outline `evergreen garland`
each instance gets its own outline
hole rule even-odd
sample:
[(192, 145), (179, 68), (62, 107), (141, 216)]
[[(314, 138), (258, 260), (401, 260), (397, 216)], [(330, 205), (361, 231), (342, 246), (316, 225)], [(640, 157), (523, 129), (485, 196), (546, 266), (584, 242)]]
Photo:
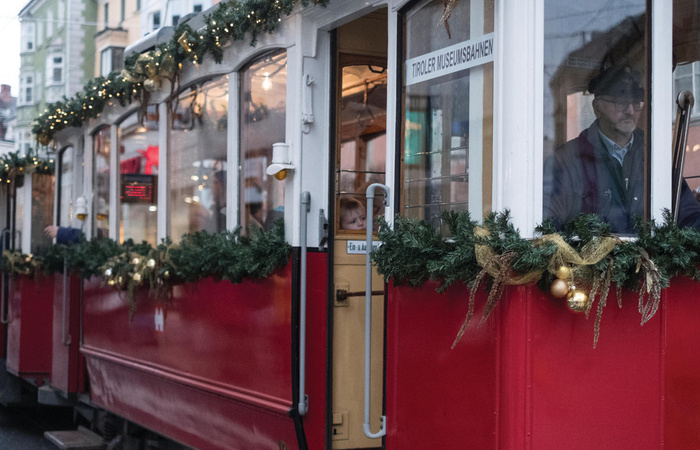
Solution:
[(83, 90), (70, 99), (64, 96), (62, 100), (48, 105), (45, 111), (36, 118), (32, 131), (40, 145), (49, 145), (57, 132), (69, 127), (81, 127), (87, 120), (98, 117), (106, 107), (118, 103), (123, 106), (138, 100), (142, 106), (147, 105), (150, 92), (159, 90), (163, 79), (169, 80), (173, 91), (183, 64), (188, 61), (196, 65), (202, 62), (207, 54), (220, 64), (223, 57), (223, 48), (232, 41), (241, 41), (248, 37), (253, 46), (262, 33), (273, 33), (284, 16), (290, 15), (297, 6), (326, 5), (328, 0), (229, 0), (221, 2), (212, 14), (204, 15), (205, 26), (199, 30), (194, 30), (186, 23), (176, 26), (171, 40), (144, 54), (133, 53), (126, 58), (124, 71), (111, 73), (106, 77), (95, 77), (84, 86)]
[(170, 286), (185, 283), (191, 283), (210, 277), (216, 280), (228, 280), (232, 283), (239, 283), (246, 279), (269, 277), (277, 268), (288, 265), (292, 247), (285, 241), (283, 220), (279, 220), (269, 232), (254, 228), (250, 237), (241, 236), (239, 229), (231, 232), (215, 233), (201, 232), (185, 235), (179, 245), (167, 240), (154, 248), (146, 242), (136, 243), (130, 240), (120, 244), (110, 239), (81, 240), (75, 245), (56, 244), (50, 247), (41, 255), (36, 256), (6, 251), (0, 259), (0, 269), (11, 273), (37, 277), (44, 275), (63, 273), (65, 263), (69, 273), (78, 275), (83, 278), (101, 277), (105, 284), (126, 292), (131, 309), (135, 306), (135, 291), (140, 286), (149, 286), (151, 295), (161, 299), (166, 298)]
[[(501, 297), (503, 286), (514, 280), (533, 280), (544, 290), (548, 291), (558, 267), (553, 264), (562, 249), (549, 236), (561, 236), (562, 245), (581, 253), (595, 245), (603, 238), (611, 238), (610, 227), (594, 214), (582, 214), (559, 230), (555, 229), (551, 221), (545, 220), (537, 229), (543, 238), (523, 239), (510, 222), (510, 215), (507, 211), (498, 214), (492, 213), (485, 218), (483, 228), (477, 227), (466, 212), (444, 212), (441, 220), (449, 226), (449, 236), (445, 239), (426, 221), (396, 216), (393, 230), (381, 219), (378, 236), (384, 244), (372, 253), (371, 258), (379, 273), (396, 284), (407, 283), (415, 287), (430, 279), (439, 281), (438, 293), (460, 280), (470, 289), (470, 306), (467, 318), (455, 342), (459, 340), (473, 312), (474, 291), (479, 288), (485, 278), (491, 281), (485, 285), (489, 295), (482, 323)], [(595, 328), (594, 347), (597, 342), (602, 311), (605, 306), (610, 285), (616, 285), (618, 301), (621, 305), (621, 289), (629, 289), (639, 292), (639, 309), (644, 323), (653, 317), (659, 306), (661, 290), (669, 286), (670, 279), (683, 274), (700, 282), (700, 232), (692, 228), (678, 228), (669, 212), (665, 210), (663, 223), (637, 221), (637, 240), (616, 240), (614, 247), (607, 255), (589, 266), (571, 267), (577, 286), (587, 292), (590, 300), (586, 312), (590, 312), (594, 301), (598, 298)], [(483, 255), (492, 255), (485, 261), (493, 267), (484, 266)], [(483, 257), (479, 261), (479, 248)]]
[(21, 153), (18, 151), (8, 153), (0, 156), (0, 183), (9, 183), (18, 175), (25, 173), (30, 169), (33, 169), (33, 172), (43, 174), (53, 174), (55, 169), (55, 164), (53, 159), (46, 160), (32, 155), (32, 153), (27, 154)]

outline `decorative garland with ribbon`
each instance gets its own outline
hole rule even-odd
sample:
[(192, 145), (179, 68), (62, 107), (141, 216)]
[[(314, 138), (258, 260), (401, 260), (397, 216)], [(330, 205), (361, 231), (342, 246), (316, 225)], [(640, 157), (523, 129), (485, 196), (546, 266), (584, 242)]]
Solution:
[(459, 342), (474, 314), (476, 292), (482, 286), (487, 285), (488, 294), (484, 311), (479, 326), (483, 324), (502, 297), (506, 285), (536, 283), (555, 297), (567, 297), (567, 305), (572, 312), (589, 314), (597, 299), (594, 341), (594, 348), (599, 340), (601, 318), (612, 284), (616, 285), (618, 304), (622, 301), (621, 292), (623, 288), (635, 290), (639, 293), (639, 309), (642, 325), (651, 319), (658, 310), (662, 290), (668, 286), (670, 278), (683, 274), (700, 281), (700, 232), (690, 228), (678, 229), (668, 211), (661, 226), (652, 221), (637, 223), (638, 239), (623, 241), (611, 235), (609, 227), (594, 215), (581, 215), (558, 231), (548, 220), (536, 229), (542, 236), (534, 239), (523, 239), (510, 222), (507, 212), (488, 215), (481, 228), (464, 212), (445, 212), (441, 218), (450, 231), (447, 240), (427, 222), (403, 217), (396, 217), (393, 230), (381, 219), (379, 237), (385, 243), (371, 254), (379, 273), (396, 284), (420, 285), (428, 279), (439, 280), (439, 293), (459, 280), (469, 288), (468, 312), (452, 346)]

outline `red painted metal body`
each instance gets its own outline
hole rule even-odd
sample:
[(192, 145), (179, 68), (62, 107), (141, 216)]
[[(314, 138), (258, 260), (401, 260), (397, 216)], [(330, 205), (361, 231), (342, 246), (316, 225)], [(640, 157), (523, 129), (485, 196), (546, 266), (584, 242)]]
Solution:
[(53, 296), (53, 320), (52, 353), (51, 385), (67, 394), (81, 393), (86, 391), (85, 384), (86, 375), (85, 362), (80, 352), (80, 307), (81, 279), (75, 275), (68, 275), (65, 280), (62, 275), (56, 275)]
[[(173, 439), (197, 448), (246, 449), (279, 448), (282, 443), (289, 448), (298, 448), (294, 423), (289, 413), (292, 408), (292, 277), (290, 264), (267, 279), (245, 281), (240, 284), (208, 280), (174, 288), (171, 299), (165, 302), (148, 299), (147, 288), (138, 293), (138, 305), (131, 321), (124, 294), (93, 280), (84, 283), (83, 353), (86, 357), (92, 402), (102, 407)], [(307, 389), (310, 399), (310, 410), (304, 422), (310, 448), (321, 448), (323, 444), (325, 389), (325, 275), (320, 283), (309, 284), (308, 305), (310, 327), (308, 336)], [(309, 253), (309, 273), (325, 270), (326, 255)]]
[(453, 286), (444, 294), (437, 294), (433, 283), (420, 288), (391, 287), (388, 294), (387, 335), (387, 449), (417, 448), (421, 442), (433, 448), (528, 449), (591, 449), (595, 448), (680, 449), (696, 448), (700, 436), (700, 363), (696, 357), (700, 350), (700, 306), (696, 299), (700, 292), (700, 285), (684, 279), (675, 279), (663, 295), (662, 306), (652, 320), (641, 327), (637, 293), (625, 292), (621, 310), (612, 291), (603, 315), (598, 348), (592, 349), (595, 309), (589, 319), (569, 312), (564, 303), (532, 286), (509, 287), (491, 316), (481, 328), (476, 328), (482, 314), (478, 307), (472, 323), (455, 350), (449, 349), (467, 313), (468, 292), (464, 286)]
[(48, 379), (51, 371), (52, 306), (54, 282), (53, 276), (43, 276), (37, 279), (21, 275), (10, 277), (7, 344), (7, 370), (14, 375), (30, 379)]

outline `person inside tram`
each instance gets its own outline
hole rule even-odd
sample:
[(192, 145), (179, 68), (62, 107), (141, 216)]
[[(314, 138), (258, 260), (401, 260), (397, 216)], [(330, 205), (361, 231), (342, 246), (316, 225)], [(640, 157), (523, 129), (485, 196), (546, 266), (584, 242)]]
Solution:
[(340, 210), (339, 219), (340, 229), (347, 230), (362, 230), (366, 229), (366, 210), (362, 203), (357, 199), (350, 197), (341, 197), (339, 203)]
[[(595, 96), (592, 105), (596, 120), (576, 138), (560, 146), (546, 162), (544, 182), (544, 217), (552, 219), (558, 228), (581, 213), (595, 213), (611, 226), (612, 233), (633, 234), (636, 217), (643, 217), (644, 203), (644, 132), (637, 127), (644, 105), (644, 93), (639, 72), (627, 66), (614, 65), (602, 71), (589, 82), (588, 91)], [(679, 227), (690, 226), (700, 229), (700, 205), (684, 181), (680, 204), (678, 223)]]
[(48, 225), (44, 230), (45, 235), (50, 239), (56, 239), (56, 244), (62, 244), (69, 245), (78, 243), (80, 239), (83, 234), (82, 230), (75, 228), (66, 227), (62, 227), (54, 225)]

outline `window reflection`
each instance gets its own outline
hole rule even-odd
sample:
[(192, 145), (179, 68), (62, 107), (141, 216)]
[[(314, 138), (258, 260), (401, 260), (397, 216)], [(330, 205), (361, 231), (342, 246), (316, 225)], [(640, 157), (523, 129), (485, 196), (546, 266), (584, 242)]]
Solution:
[(58, 190), (58, 202), (57, 206), (59, 209), (57, 225), (62, 226), (70, 227), (73, 219), (73, 201), (74, 181), (73, 177), (74, 171), (75, 152), (73, 147), (68, 147), (60, 152), (57, 168), (57, 172), (59, 177)]
[(110, 183), (110, 127), (104, 127), (93, 135), (93, 149), (94, 155), (93, 160), (94, 186), (93, 209), (93, 222), (94, 236), (100, 238), (109, 237), (109, 225)]
[(408, 13), (406, 21), (406, 58), (404, 70), (403, 163), (402, 209), (404, 215), (427, 220), (437, 228), (442, 228), (441, 213), (448, 210), (469, 210), (477, 220), (491, 208), (491, 180), (493, 101), (493, 0), (456, 3), (452, 9), (448, 24), (441, 21), (444, 13), (444, 1), (432, 1)]
[(241, 186), (240, 191), (241, 225), (245, 233), (252, 227), (269, 229), (277, 219), (282, 218), (284, 213), (284, 185), (265, 173), (266, 168), (271, 162), (273, 144), (285, 141), (287, 62), (286, 51), (268, 54), (253, 63), (242, 72), (241, 79)]
[(646, 78), (645, 21), (646, 1), (634, 0), (621, 5), (603, 1), (584, 2), (545, 0), (544, 100), (544, 217), (552, 218), (557, 225), (568, 222), (581, 212), (597, 214), (611, 225), (614, 232), (626, 234), (633, 232), (635, 217), (644, 215), (645, 197), (646, 152), (644, 144), (645, 113), (630, 105), (621, 112), (615, 103), (644, 102), (647, 83)]
[(170, 236), (177, 241), (183, 234), (199, 231), (218, 232), (224, 231), (226, 227), (227, 128), (228, 106), (228, 77), (224, 76), (198, 83), (179, 95), (174, 112), (172, 127), (170, 132), (168, 169), (169, 173), (169, 200)]
[(159, 157), (158, 134), (158, 114), (156, 105), (149, 105), (142, 118), (140, 112), (136, 112), (127, 117), (119, 126), (119, 171), (120, 177), (119, 240), (123, 242), (129, 238), (137, 242), (145, 241), (155, 246), (157, 242), (157, 181)]
[[(337, 211), (338, 230), (364, 230), (366, 218), (366, 191), (371, 183), (385, 183), (387, 75), (384, 58), (374, 64), (370, 58), (364, 57), (369, 63), (348, 65), (342, 68), (342, 91), (340, 107), (340, 148), (338, 154), (336, 177), (338, 198)], [(383, 191), (377, 189), (372, 216), (375, 217), (383, 212)], [(349, 55), (340, 55), (344, 59), (353, 60), (357, 58)]]
[(54, 175), (40, 174), (35, 173), (31, 175), (32, 177), (32, 202), (31, 209), (32, 219), (30, 253), (38, 253), (52, 245), (52, 240), (44, 234), (44, 229), (48, 226), (53, 224)]

